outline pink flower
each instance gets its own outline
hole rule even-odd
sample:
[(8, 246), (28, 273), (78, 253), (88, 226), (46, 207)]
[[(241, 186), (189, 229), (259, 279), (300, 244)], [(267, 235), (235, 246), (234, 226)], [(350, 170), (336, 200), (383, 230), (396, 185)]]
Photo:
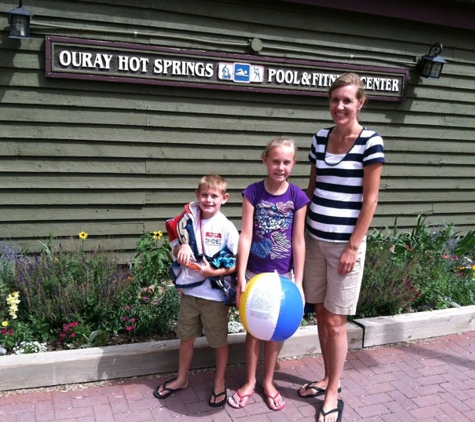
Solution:
[(134, 327), (130, 326), (128, 326), (127, 325), (126, 330), (129, 331), (133, 330)]
[(75, 333), (73, 333), (75, 332), (71, 333), (70, 337), (71, 335), (71, 338), (75, 338)]
[(133, 323), (137, 320), (134, 318), (130, 318), (130, 320), (128, 320), (132, 323)]

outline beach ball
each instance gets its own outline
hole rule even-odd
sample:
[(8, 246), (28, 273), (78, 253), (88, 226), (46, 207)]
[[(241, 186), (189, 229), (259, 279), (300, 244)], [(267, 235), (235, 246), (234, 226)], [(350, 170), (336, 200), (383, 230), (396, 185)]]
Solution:
[(239, 305), (239, 312), (241, 320), (247, 332), (253, 336), (261, 340), (281, 341), (286, 339), (293, 335), (299, 326), (303, 316), (303, 301), (300, 293), (296, 285), (286, 277), (275, 273), (268, 272), (259, 274), (250, 279), (246, 286), (245, 291), (242, 293)]

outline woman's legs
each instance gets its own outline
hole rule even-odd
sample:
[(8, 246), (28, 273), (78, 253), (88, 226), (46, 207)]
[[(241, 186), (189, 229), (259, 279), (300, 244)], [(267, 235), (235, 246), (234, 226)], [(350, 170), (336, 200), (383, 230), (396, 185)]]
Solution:
[[(337, 407), (338, 403), (338, 390), (343, 369), (347, 354), (348, 345), (347, 336), (347, 316), (334, 314), (325, 309), (323, 304), (316, 304), (317, 323), (320, 343), (324, 362), (325, 374), (318, 386), (326, 389), (325, 397), (322, 409), (326, 412)], [(339, 413), (332, 413), (326, 417), (325, 422), (331, 422), (337, 419)], [(320, 422), (324, 419), (319, 419)]]

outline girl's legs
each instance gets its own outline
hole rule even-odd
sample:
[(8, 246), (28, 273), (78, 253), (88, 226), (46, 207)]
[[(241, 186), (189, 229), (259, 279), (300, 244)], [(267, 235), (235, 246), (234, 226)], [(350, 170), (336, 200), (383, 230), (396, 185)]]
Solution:
[(284, 400), (274, 385), (274, 373), (276, 368), (277, 360), (281, 347), (281, 343), (274, 341), (266, 341), (264, 346), (265, 368), (264, 376), (262, 385), (268, 406), (274, 410), (278, 410), (284, 405)]
[(246, 338), (246, 383), (240, 388), (237, 391), (233, 396), (228, 399), (228, 401), (232, 407), (244, 407), (246, 404), (250, 396), (254, 393), (256, 382), (256, 374), (260, 348), (260, 340), (247, 333)]

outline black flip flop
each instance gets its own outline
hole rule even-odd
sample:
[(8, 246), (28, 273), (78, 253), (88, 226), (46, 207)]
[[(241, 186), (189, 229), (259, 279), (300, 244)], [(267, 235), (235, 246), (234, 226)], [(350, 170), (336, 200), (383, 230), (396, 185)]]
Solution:
[[(301, 394), (300, 389), (298, 391), (299, 396), (303, 398), (314, 398), (326, 394), (326, 389), (318, 387), (319, 386), (311, 386), (314, 384), (320, 381), (315, 381), (313, 382), (307, 383), (304, 388), (304, 391), (311, 390), (315, 390), (316, 392), (312, 394), (304, 394), (306, 395)], [(341, 387), (337, 390), (339, 394), (341, 391)]]
[(341, 422), (342, 420), (344, 404), (343, 400), (339, 399), (338, 400), (337, 408), (332, 409), (326, 412), (322, 409), (320, 412), (320, 413), (323, 417), (323, 421), (325, 422), (326, 416), (330, 415), (329, 414), (338, 412), (338, 417), (336, 421), (337, 422)]
[[(168, 383), (173, 381), (177, 379), (175, 377), (174, 379), (168, 380), (161, 384), (157, 387), (155, 389), (153, 392), (154, 397), (158, 399), (165, 399), (172, 395), (172, 394), (181, 389), (174, 389), (167, 387)], [(166, 392), (163, 394), (159, 394), (159, 390), (162, 392)]]
[[(221, 407), (225, 405), (227, 400), (226, 401), (227, 395), (227, 390), (226, 385), (221, 393), (216, 394), (214, 390), (212, 391), (210, 399), (208, 403), (210, 407)], [(224, 400), (221, 401), (217, 401), (218, 398), (222, 396), (224, 396)], [(214, 400), (214, 402), (211, 401), (211, 398), (215, 399)]]

